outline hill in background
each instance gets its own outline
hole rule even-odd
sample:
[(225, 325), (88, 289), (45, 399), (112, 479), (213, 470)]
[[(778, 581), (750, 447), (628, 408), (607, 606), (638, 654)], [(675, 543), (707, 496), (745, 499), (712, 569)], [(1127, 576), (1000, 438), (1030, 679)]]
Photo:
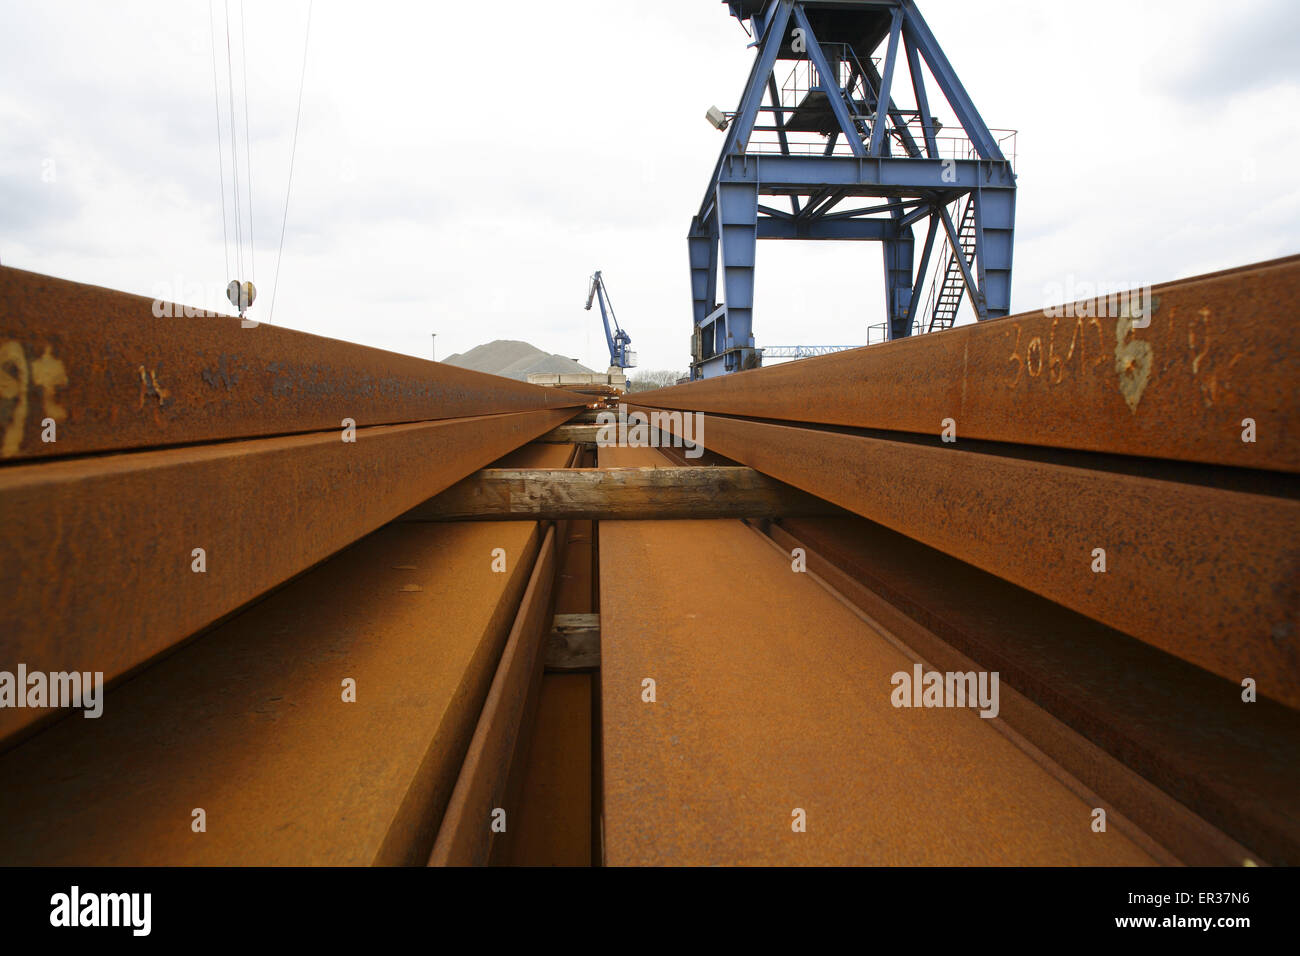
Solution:
[(595, 371), (582, 365), (575, 360), (555, 353), (547, 353), (526, 342), (515, 340), (496, 340), (441, 360), (446, 364), (523, 381), (532, 373), (567, 373), (574, 372), (589, 373)]

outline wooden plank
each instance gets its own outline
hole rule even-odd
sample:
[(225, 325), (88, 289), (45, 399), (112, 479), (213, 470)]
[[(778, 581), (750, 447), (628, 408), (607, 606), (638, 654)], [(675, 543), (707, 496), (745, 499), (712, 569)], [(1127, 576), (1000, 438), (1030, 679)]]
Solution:
[(644, 467), (561, 469), (483, 469), (406, 513), (407, 520), (481, 520), (560, 519), (627, 520), (739, 517), (770, 517), (834, 513), (835, 507), (748, 467)]
[(594, 443), (597, 439), (597, 433), (602, 426), (594, 424), (564, 424), (533, 440), (540, 443), (564, 444), (569, 443)]
[(600, 663), (600, 614), (555, 614), (546, 650), (545, 666), (547, 671), (556, 672), (582, 671), (598, 668)]

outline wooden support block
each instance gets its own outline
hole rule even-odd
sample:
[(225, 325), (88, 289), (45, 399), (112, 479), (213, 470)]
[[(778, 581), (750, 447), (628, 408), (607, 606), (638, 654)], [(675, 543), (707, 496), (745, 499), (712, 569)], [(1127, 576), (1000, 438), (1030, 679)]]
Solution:
[(588, 670), (598, 668), (600, 664), (600, 614), (555, 614), (546, 650), (545, 669), (551, 672), (566, 672)]
[(835, 513), (834, 506), (747, 467), (628, 467), (572, 469), (483, 469), (405, 514), (406, 520), (635, 520), (743, 517), (776, 517)]
[(570, 443), (594, 443), (597, 439), (597, 432), (601, 426), (594, 424), (566, 424), (559, 426), (535, 439), (536, 442), (565, 444)]

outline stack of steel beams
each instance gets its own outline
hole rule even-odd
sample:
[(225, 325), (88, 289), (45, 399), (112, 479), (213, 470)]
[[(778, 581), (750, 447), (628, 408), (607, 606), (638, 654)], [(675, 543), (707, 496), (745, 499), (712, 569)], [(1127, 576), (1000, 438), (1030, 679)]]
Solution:
[[(246, 329), (236, 317), (197, 316), (138, 297), (0, 268), (4, 459), (0, 466), (0, 517), (7, 544), (0, 556), (0, 670), (46, 675), (77, 672), (105, 683), (92, 720), (30, 693), (0, 709), (0, 862), (16, 863), (422, 863), (427, 859), (502, 660), (548, 612), (553, 532), (535, 520), (486, 525), (392, 522), (410, 508), (571, 417), (586, 403), (578, 396), (264, 325)], [(574, 449), (550, 444), (547, 464), (564, 466)]]
[[(1104, 299), (631, 396), (660, 444), (685, 428), (700, 448), (650, 447), (596, 424), (587, 394), (539, 387), (221, 316), (0, 268), (0, 582), (0, 863), (129, 864), (1111, 864), (1300, 863), (1300, 620), (1299, 351), (1290, 319), (1300, 308), (1300, 257), (1154, 287), (1147, 311)], [(93, 707), (56, 706), (72, 674), (103, 676)], [(931, 701), (921, 687), (962, 687), (969, 697)]]
[[(920, 826), (946, 770), (900, 791), (897, 779), (908, 751), (935, 771), (958, 759), (913, 739), (916, 713), (889, 710), (889, 674), (854, 656), (849, 637), (826, 646), (827, 613), (811, 605), (805, 576), (776, 574), (795, 552), (811, 573), (919, 664), (1001, 671), (1012, 701), (1002, 722), (1096, 807), (1111, 806), (1144, 839), (1184, 862), (1300, 861), (1296, 795), (1300, 792), (1300, 663), (1294, 638), (1300, 625), (1300, 412), (1294, 392), (1300, 361), (1292, 318), (1300, 309), (1300, 257), (1154, 287), (1149, 314), (1138, 317), (1104, 299), (636, 395), (636, 410), (702, 412), (705, 447), (861, 516), (762, 522), (761, 529), (788, 555), (766, 564), (691, 528), (606, 525), (652, 590), (672, 587), (695, 620), (634, 604), (631, 585), (604, 572), (605, 640), (605, 696), (607, 768), (608, 851), (621, 861), (720, 861), (732, 849), (753, 860), (811, 859), (770, 828), (779, 807), (744, 803), (778, 767), (802, 766), (805, 785), (834, 778), (839, 788), (822, 792), (823, 861), (993, 859), (1023, 836), (1021, 861), (1078, 859), (1034, 830), (1029, 810), (1017, 837), (967, 843), (943, 828), (992, 791), (1007, 797), (1015, 782), (973, 784), (933, 818), (932, 855), (902, 852), (905, 824)], [(727, 798), (690, 826), (653, 811), (684, 797), (682, 770), (698, 759), (726, 767)], [(666, 707), (638, 711), (628, 680), (656, 673)], [(887, 701), (875, 716), (830, 702), (838, 674), (850, 675), (865, 708)], [(855, 788), (880, 797), (875, 823), (846, 822)], [(617, 730), (643, 742), (631, 762), (620, 764)], [(655, 787), (634, 782), (635, 759), (653, 763)], [(782, 799), (812, 801), (785, 770)], [(934, 716), (925, 731), (952, 742), (955, 731)], [(1055, 823), (1075, 835), (1079, 818)], [(847, 768), (879, 769), (871, 780)], [(817, 721), (801, 711), (816, 700)]]

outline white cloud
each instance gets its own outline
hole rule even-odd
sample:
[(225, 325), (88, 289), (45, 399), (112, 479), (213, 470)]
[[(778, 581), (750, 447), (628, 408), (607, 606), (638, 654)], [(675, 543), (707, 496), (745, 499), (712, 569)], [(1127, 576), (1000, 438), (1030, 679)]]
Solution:
[[(598, 315), (582, 311), (589, 272), (601, 268), (644, 367), (685, 368), (691, 326), (685, 235), (722, 141), (701, 115), (710, 103), (734, 109), (753, 54), (725, 5), (676, 0), (651, 6), (611, 3), (351, 4), (321, 1), (314, 10), (301, 129), (275, 323), (423, 356), (434, 331), (443, 356), (493, 338), (517, 338), (602, 368), (606, 360)], [(1297, 251), (1300, 198), (1286, 160), (1300, 148), (1300, 90), (1294, 58), (1263, 57), (1296, 22), (1267, 0), (1239, 1), (1226, 31), (1220, 6), (1202, 3), (1001, 4), (997, 11), (957, 0), (927, 0), (921, 8), (989, 125), (1019, 128), (1019, 189), (1013, 304), (1038, 308), (1046, 288), (1068, 276), (1160, 281)], [(207, 2), (2, 3), (7, 53), (0, 65), (0, 262), (144, 294), (177, 276), (220, 290), (225, 279)], [(755, 329), (760, 345), (860, 343), (882, 314), (880, 252), (872, 243), (760, 243)], [(247, 41), (259, 306), (269, 307), (297, 94), (306, 4), (249, 4)], [(40, 178), (48, 159), (55, 162), (56, 182)], [(226, 82), (223, 28), (219, 80)], [(230, 188), (229, 138), (222, 158)]]

